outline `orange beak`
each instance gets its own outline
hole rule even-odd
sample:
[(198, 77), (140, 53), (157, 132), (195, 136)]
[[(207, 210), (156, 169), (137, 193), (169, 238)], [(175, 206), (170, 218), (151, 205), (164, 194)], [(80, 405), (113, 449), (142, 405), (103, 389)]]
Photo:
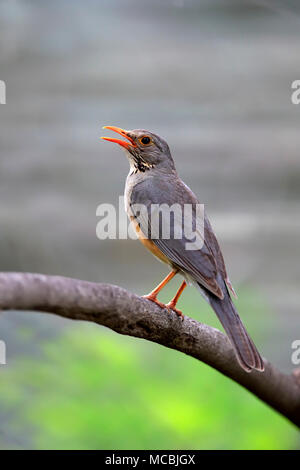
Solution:
[(118, 144), (126, 149), (128, 149), (131, 147), (136, 147), (136, 145), (134, 141), (130, 136), (129, 138), (127, 131), (117, 127), (113, 126), (104, 126), (103, 129), (108, 129), (113, 131), (121, 135), (121, 136), (126, 138), (129, 142), (124, 141), (119, 139), (106, 137), (101, 137), (101, 139), (108, 141), (113, 142)]

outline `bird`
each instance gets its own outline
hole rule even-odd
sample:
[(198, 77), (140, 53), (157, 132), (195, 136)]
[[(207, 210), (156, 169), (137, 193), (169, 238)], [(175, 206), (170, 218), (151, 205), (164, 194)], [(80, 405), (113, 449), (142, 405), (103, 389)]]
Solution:
[[(176, 170), (169, 146), (165, 140), (155, 133), (142, 129), (127, 130), (114, 126), (106, 126), (102, 128), (110, 130), (120, 135), (123, 139), (112, 137), (102, 137), (103, 140), (116, 143), (124, 149), (129, 162), (130, 167), (125, 186), (125, 206), (127, 214), (141, 242), (152, 254), (171, 268), (170, 272), (162, 282), (144, 298), (164, 308), (175, 311), (178, 316), (184, 318), (182, 312), (176, 308), (178, 300), (188, 283), (195, 286), (210, 305), (216, 314), (226, 333), (233, 347), (238, 362), (244, 371), (249, 372), (253, 370), (264, 371), (264, 363), (262, 358), (241, 320), (232, 299), (236, 294), (228, 276), (222, 252), (205, 210), (202, 219), (202, 232), (196, 228), (199, 218), (195, 208), (200, 205), (196, 196), (188, 186), (181, 180)], [(152, 214), (162, 205), (173, 208), (174, 204), (178, 207), (184, 208), (188, 205), (193, 208), (190, 212), (190, 222), (196, 229), (195, 233), (201, 232), (201, 243), (193, 249), (187, 249), (187, 238), (183, 229), (183, 219), (177, 216), (169, 219), (173, 229), (172, 236), (166, 237), (162, 236), (160, 229), (153, 235), (150, 229)], [(176, 274), (180, 274), (184, 279), (176, 294), (168, 304), (161, 303), (157, 297), (159, 293)], [(174, 236), (177, 230), (182, 236)], [(136, 210), (137, 207), (145, 210)]]

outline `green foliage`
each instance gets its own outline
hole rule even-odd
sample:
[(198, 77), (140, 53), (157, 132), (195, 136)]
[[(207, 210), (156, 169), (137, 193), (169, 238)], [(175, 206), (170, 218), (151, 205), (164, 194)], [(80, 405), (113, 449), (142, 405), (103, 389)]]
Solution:
[[(145, 341), (120, 336), (96, 325), (70, 323), (68, 327), (56, 341), (43, 343), (43, 353), (40, 358), (17, 358), (13, 364), (1, 369), (0, 382), (0, 413), (5, 412), (7, 424), (0, 434), (1, 447), (20, 447), (17, 442), (13, 443), (7, 436), (28, 436), (29, 441), (27, 446), (39, 449), (262, 449), (287, 449), (296, 447), (298, 438), (296, 429), (283, 418), (239, 386), (210, 368), (187, 356)], [(206, 309), (204, 316), (211, 313)], [(193, 301), (187, 296), (187, 303)]]

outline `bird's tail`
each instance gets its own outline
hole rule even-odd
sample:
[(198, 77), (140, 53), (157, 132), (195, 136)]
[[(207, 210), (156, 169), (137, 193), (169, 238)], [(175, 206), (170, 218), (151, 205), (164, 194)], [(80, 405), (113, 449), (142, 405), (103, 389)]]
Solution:
[(248, 334), (231, 299), (226, 286), (223, 301), (212, 294), (208, 294), (208, 299), (225, 330), (234, 348), (238, 360), (240, 364), (245, 371), (249, 372), (253, 369), (260, 371), (264, 371), (264, 365), (263, 360), (252, 340)]

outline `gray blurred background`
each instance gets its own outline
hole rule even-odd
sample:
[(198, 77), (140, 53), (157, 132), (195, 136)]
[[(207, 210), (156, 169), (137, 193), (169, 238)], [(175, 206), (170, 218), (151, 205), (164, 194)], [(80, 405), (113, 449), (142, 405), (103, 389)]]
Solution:
[[(260, 349), (271, 360), (285, 370), (291, 370), (290, 343), (299, 337), (300, 167), (299, 107), (291, 104), (291, 83), (300, 77), (299, 63), (300, 47), (300, 13), (295, 2), (197, 0), (102, 0), (68, 1), (0, 0), (0, 79), (7, 83), (7, 105), (0, 105), (0, 221), (0, 270), (32, 271), (119, 284), (138, 293), (147, 293), (167, 272), (137, 241), (99, 241), (96, 237), (96, 207), (102, 202), (116, 204), (123, 190), (129, 164), (118, 147), (99, 140), (102, 125), (115, 125), (125, 128), (145, 128), (161, 135), (169, 142), (180, 175), (205, 204), (223, 249), (231, 279), (238, 292), (244, 288), (250, 290), (254, 305), (256, 296), (266, 304), (267, 321), (262, 318)], [(18, 336), (18, 328), (32, 323), (37, 338), (54, 335), (69, 323), (57, 318), (15, 313), (1, 316), (0, 337), (7, 342), (9, 359), (16, 354), (38, 353), (37, 341), (27, 341)], [(200, 320), (202, 301), (199, 296), (199, 312), (186, 312)]]

